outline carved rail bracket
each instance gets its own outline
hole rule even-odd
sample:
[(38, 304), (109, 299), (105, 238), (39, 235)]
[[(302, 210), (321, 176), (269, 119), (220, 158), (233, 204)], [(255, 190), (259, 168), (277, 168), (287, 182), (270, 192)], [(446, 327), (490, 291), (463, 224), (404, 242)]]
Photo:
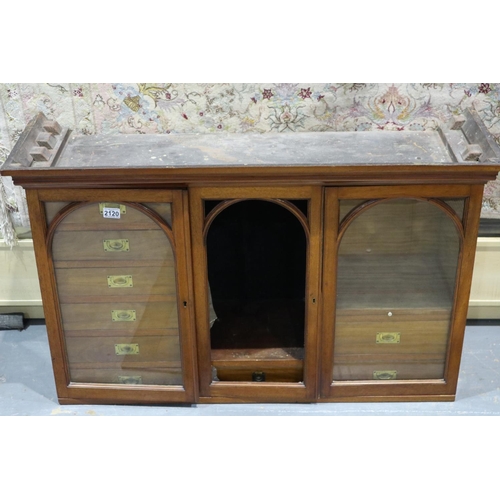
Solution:
[(454, 160), (468, 162), (496, 163), (500, 161), (500, 147), (494, 140), (488, 132), (485, 126), (474, 109), (466, 109), (463, 115), (453, 116), (448, 125), (447, 130), (439, 129), (439, 133), (451, 156)]
[(56, 121), (48, 119), (43, 113), (39, 113), (26, 127), (3, 167), (49, 167), (54, 164), (71, 132), (68, 128), (62, 128)]

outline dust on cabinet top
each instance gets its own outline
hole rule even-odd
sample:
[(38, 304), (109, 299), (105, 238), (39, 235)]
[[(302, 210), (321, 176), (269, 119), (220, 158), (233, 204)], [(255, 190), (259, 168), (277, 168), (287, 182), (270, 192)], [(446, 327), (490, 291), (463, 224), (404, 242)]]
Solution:
[(41, 113), (29, 123), (0, 171), (4, 175), (25, 179), (31, 174), (40, 180), (43, 173), (54, 179), (57, 173), (90, 170), (96, 175), (116, 175), (112, 172), (132, 169), (154, 171), (156, 176), (168, 177), (172, 180), (181, 179), (181, 175), (213, 175), (215, 171), (236, 176), (263, 168), (278, 170), (285, 176), (285, 170), (295, 173), (301, 168), (314, 167), (316, 172), (324, 176), (347, 175), (356, 168), (362, 167), (355, 175), (363, 175), (363, 171), (373, 175), (376, 166), (385, 168), (385, 175), (402, 168), (418, 175), (429, 173), (440, 175), (444, 167), (447, 171), (443, 177), (450, 178), (452, 168), (460, 170), (464, 179), (468, 176), (477, 177), (484, 181), (495, 177), (500, 168), (500, 149), (474, 110), (466, 110), (463, 115), (453, 117), (446, 127), (428, 131), (318, 132), (248, 134), (225, 133), (150, 135), (146, 134), (78, 136)]
[(423, 164), (450, 163), (450, 156), (438, 134), (430, 132), (417, 132), (410, 135), (397, 132), (343, 132), (339, 133), (323, 132), (302, 133), (230, 134), (179, 134), (166, 136), (124, 135), (85, 137), (75, 137), (68, 142), (65, 152), (58, 161), (58, 167), (69, 168), (82, 166), (95, 167), (107, 166), (148, 167), (251, 166), (274, 166), (313, 165), (322, 166), (340, 164), (369, 164), (386, 163), (399, 164), (418, 163)]

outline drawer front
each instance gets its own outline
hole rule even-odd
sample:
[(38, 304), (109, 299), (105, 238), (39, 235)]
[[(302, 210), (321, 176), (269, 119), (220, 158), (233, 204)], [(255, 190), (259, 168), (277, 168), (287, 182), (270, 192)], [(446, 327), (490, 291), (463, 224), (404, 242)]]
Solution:
[(114, 366), (94, 368), (92, 367), (86, 367), (86, 363), (81, 363), (77, 368), (72, 366), (70, 377), (72, 382), (89, 383), (102, 383), (128, 385), (144, 384), (149, 385), (183, 385), (181, 364), (172, 362), (168, 367), (166, 363), (159, 364), (157, 363), (129, 363), (124, 366)]
[[(277, 382), (303, 382), (303, 360), (286, 360), (282, 361), (259, 361), (243, 362), (239, 361), (231, 362), (220, 361), (211, 363), (216, 370), (218, 380), (223, 381), (245, 381), (250, 382), (254, 381)], [(261, 379), (264, 374), (264, 380), (259, 380), (259, 376)]]
[(390, 316), (385, 312), (369, 311), (356, 312), (352, 311), (337, 316), (335, 332), (335, 355), (356, 354), (388, 354), (397, 355), (409, 353), (444, 353), (447, 349), (450, 325), (449, 316), (445, 311), (419, 311), (415, 313), (411, 312), (394, 310)]
[(94, 203), (82, 206), (71, 212), (61, 220), (58, 226), (58, 230), (81, 230), (86, 228), (95, 230), (122, 229), (158, 229), (156, 222), (148, 216), (139, 210), (124, 204), (108, 202), (102, 203)]
[(162, 302), (132, 303), (127, 302), (76, 304), (61, 304), (62, 323), (66, 333), (71, 335), (71, 331), (100, 330), (104, 332), (120, 331), (133, 332), (150, 329), (178, 329), (178, 316), (176, 300)]
[[(115, 207), (120, 209), (120, 218), (105, 218), (102, 210), (101, 203), (95, 203), (83, 206), (68, 214), (60, 223), (58, 227), (62, 230), (79, 230), (84, 229), (84, 225), (99, 229), (111, 229), (134, 226), (137, 228), (143, 227), (157, 228), (155, 222), (148, 216), (141, 212), (137, 209), (123, 204), (112, 202), (103, 202), (104, 207)], [(171, 226), (172, 216), (170, 203), (142, 203), (141, 205), (153, 211)], [(59, 212), (65, 207), (69, 205), (69, 202), (46, 202), (45, 207), (47, 222), (50, 223)]]
[(374, 380), (382, 382), (390, 380), (440, 379), (444, 377), (445, 356), (421, 355), (410, 355), (406, 357), (382, 356), (353, 356), (347, 355), (336, 357), (333, 369), (333, 380), (341, 380), (345, 381), (354, 380)]
[(157, 295), (175, 297), (176, 291), (175, 270), (173, 266), (151, 267), (128, 267), (74, 268), (55, 269), (56, 279), (61, 302), (76, 300), (80, 297), (93, 296), (97, 301), (104, 300), (108, 297), (123, 297), (121, 301), (128, 296), (144, 295), (146, 300), (148, 296)]
[(178, 335), (150, 336), (123, 336), (91, 337), (67, 337), (66, 342), (68, 360), (71, 366), (75, 363), (106, 363), (129, 362), (139, 363), (143, 362), (180, 361), (180, 347)]
[(171, 245), (165, 233), (160, 230), (138, 231), (124, 230), (122, 231), (57, 231), (53, 238), (52, 249), (52, 254), (54, 261), (98, 260), (102, 261), (139, 260), (146, 257), (150, 260), (158, 260), (166, 263), (173, 262), (173, 254)]

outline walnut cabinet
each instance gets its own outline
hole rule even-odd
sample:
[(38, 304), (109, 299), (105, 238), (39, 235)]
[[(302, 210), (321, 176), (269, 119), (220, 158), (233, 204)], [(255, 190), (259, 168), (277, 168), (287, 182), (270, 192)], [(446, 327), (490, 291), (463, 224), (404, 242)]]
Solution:
[(499, 149), (473, 111), (433, 132), (323, 133), (240, 135), (80, 137), (40, 115), (29, 124), (1, 171), (26, 190), (56, 385), (60, 403), (164, 404), (225, 402), (440, 401), (455, 399), (484, 183), (499, 171)]

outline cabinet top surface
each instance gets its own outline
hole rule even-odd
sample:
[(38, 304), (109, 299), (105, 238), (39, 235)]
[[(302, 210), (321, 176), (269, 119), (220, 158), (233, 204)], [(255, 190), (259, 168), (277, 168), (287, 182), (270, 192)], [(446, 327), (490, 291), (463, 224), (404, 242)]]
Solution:
[(307, 132), (282, 134), (275, 133), (263, 134), (183, 134), (163, 136), (131, 135), (75, 137), (69, 141), (57, 164), (60, 168), (103, 167), (163, 167), (167, 168), (233, 166), (317, 166), (363, 164), (432, 164), (454, 163), (446, 147), (436, 132), (416, 132), (409, 134), (397, 132), (339, 132)]
[(384, 175), (411, 175), (423, 179), (429, 174), (452, 180), (453, 171), (459, 172), (463, 180), (474, 178), (484, 181), (495, 177), (500, 167), (500, 149), (475, 112), (467, 112), (466, 116), (445, 129), (423, 131), (315, 132), (248, 134), (224, 133), (151, 135), (112, 135), (78, 136), (41, 114), (34, 118), (26, 128), (0, 171), (4, 175), (11, 175), (21, 181), (32, 177), (39, 186), (45, 183), (42, 176), (47, 175), (53, 181), (67, 173), (74, 178), (84, 175), (83, 170), (92, 171), (96, 180), (106, 177), (106, 183), (123, 174), (123, 170), (149, 169), (148, 177), (176, 182), (184, 178), (203, 180), (206, 176), (223, 175), (227, 180), (243, 175), (251, 176), (255, 173), (273, 172), (278, 176), (297, 175), (302, 166), (301, 179), (320, 174), (327, 181), (343, 176), (346, 183), (349, 175), (374, 179), (374, 172), (380, 172)]

